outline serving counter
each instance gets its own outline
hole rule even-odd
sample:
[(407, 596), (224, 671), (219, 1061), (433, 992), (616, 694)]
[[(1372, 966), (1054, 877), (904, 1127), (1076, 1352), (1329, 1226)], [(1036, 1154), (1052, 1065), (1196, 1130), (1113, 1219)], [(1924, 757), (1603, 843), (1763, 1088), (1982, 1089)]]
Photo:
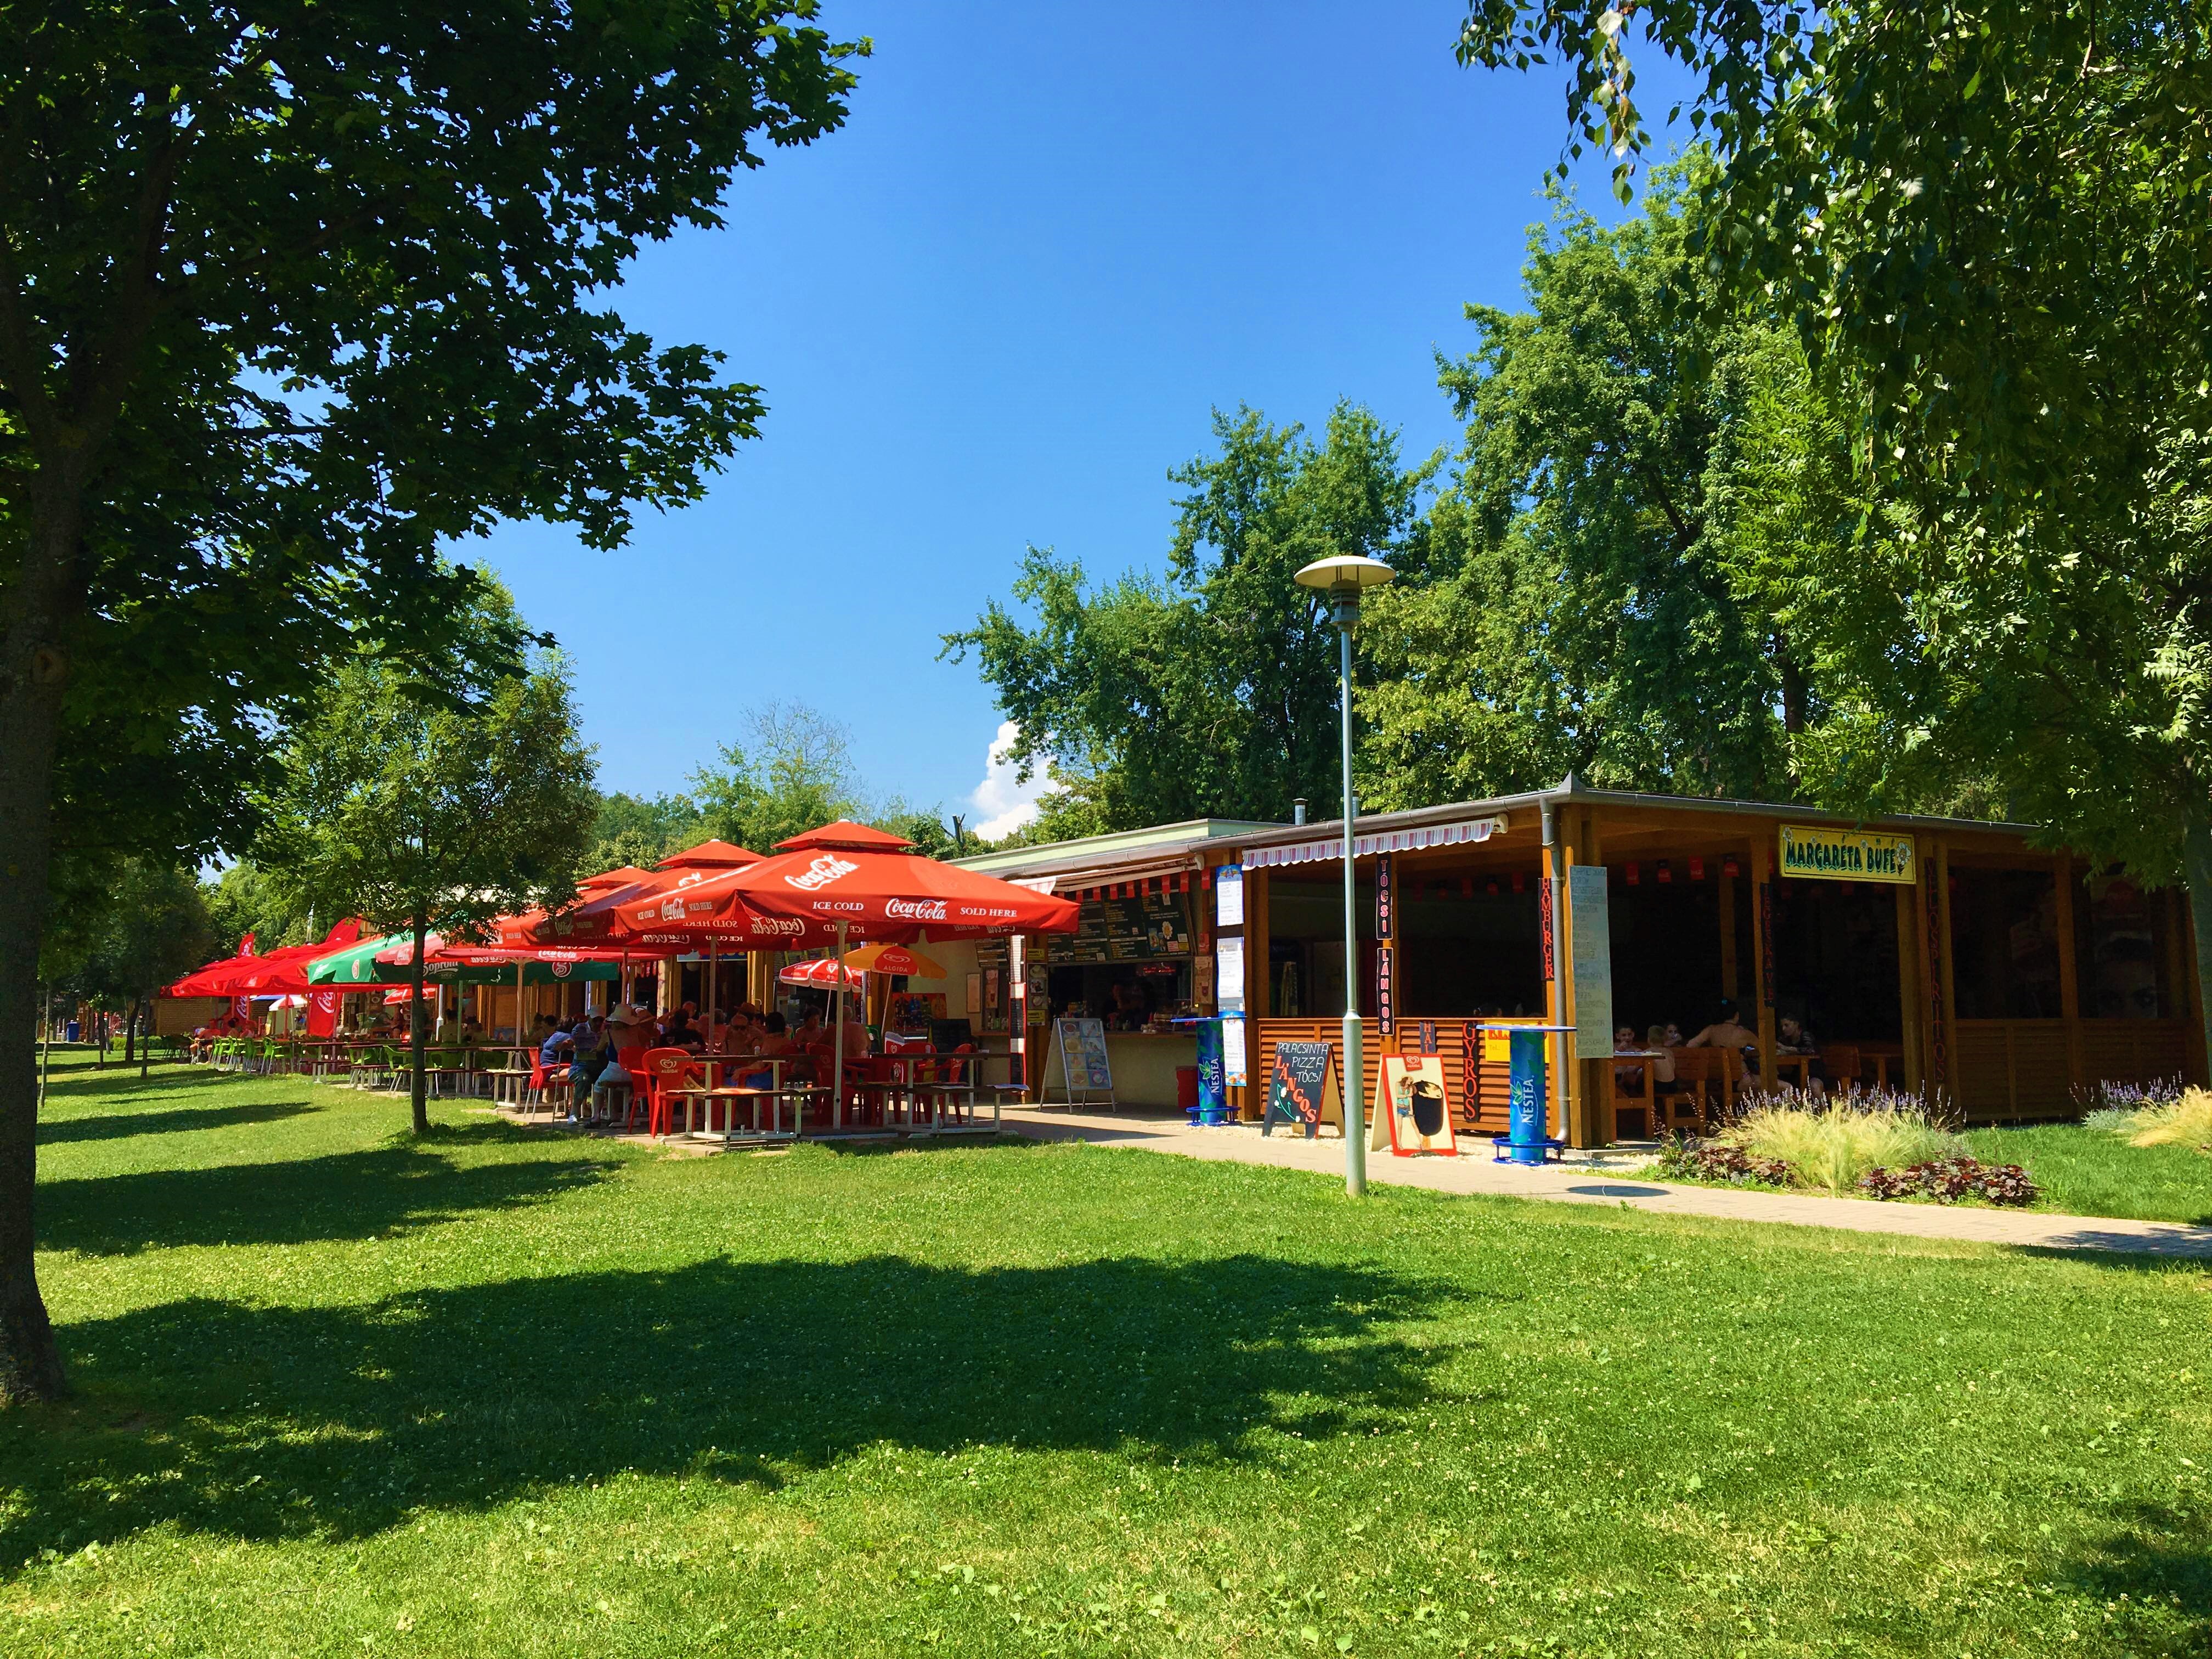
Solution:
[[(1177, 1105), (1176, 1072), (1178, 1067), (1194, 1067), (1198, 1064), (1197, 1037), (1191, 1032), (1108, 1031), (1103, 1035), (1116, 1103), (1121, 1106), (1173, 1109)], [(1065, 1103), (1066, 1097), (1065, 1077), (1049, 1028), (1046, 1028), (1046, 1064), (1042, 1097), (1046, 1104)]]

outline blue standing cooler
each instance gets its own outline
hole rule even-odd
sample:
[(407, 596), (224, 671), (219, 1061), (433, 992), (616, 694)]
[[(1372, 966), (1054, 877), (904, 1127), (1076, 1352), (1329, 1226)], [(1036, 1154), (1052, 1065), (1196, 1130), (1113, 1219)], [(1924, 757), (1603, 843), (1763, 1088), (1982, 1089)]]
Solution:
[(1493, 1160), (1532, 1166), (1560, 1160), (1565, 1141), (1547, 1134), (1548, 1105), (1547, 1037), (1553, 1033), (1571, 1032), (1574, 1027), (1490, 1024), (1477, 1029), (1507, 1031), (1510, 1042), (1509, 1133), (1493, 1139)]

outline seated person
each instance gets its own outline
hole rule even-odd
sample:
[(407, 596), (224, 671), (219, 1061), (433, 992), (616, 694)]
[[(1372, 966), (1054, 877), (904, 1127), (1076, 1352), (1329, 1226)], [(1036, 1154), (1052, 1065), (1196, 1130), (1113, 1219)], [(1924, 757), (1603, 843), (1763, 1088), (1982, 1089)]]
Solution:
[(824, 1029), (823, 1013), (819, 1006), (809, 1006), (798, 1029), (790, 1034), (790, 1048), (802, 1052), (827, 1051), (829, 1038)]
[[(1778, 1019), (1777, 1054), (1818, 1056), (1818, 1042), (1801, 1019), (1794, 1015), (1784, 1015)], [(1826, 1092), (1827, 1080), (1824, 1070), (1816, 1058), (1808, 1060), (1805, 1071), (1805, 1087), (1808, 1094), (1819, 1095)]]
[[(1615, 1066), (1614, 1070), (1614, 1085), (1617, 1093), (1626, 1097), (1641, 1099), (1644, 1091), (1644, 1067), (1640, 1066)], [(1616, 1054), (1641, 1053), (1634, 1028), (1622, 1026), (1616, 1029), (1613, 1038), (1613, 1048)]]
[(635, 1079), (619, 1058), (625, 1052), (653, 1047), (658, 1030), (650, 1018), (635, 1010), (617, 1009), (609, 1018), (599, 1034), (604, 1062), (590, 1086), (595, 1107), (602, 1093), (616, 1087), (633, 1085)]
[[(793, 1052), (793, 1042), (783, 1016), (779, 1012), (771, 1012), (764, 1018), (753, 1052), (763, 1057), (784, 1056)], [(763, 1088), (773, 1086), (774, 1073), (765, 1068), (740, 1076), (738, 1081), (742, 1086)]]
[(680, 1008), (670, 1019), (659, 1036), (659, 1046), (678, 1048), (696, 1054), (705, 1045), (701, 1033), (692, 1025), (686, 1004), (686, 1008)]
[(441, 1016), (436, 1023), (433, 1041), (440, 1046), (451, 1046), (462, 1041), (462, 1023), (450, 1012)]
[(538, 1043), (538, 1056), (541, 1065), (549, 1067), (559, 1064), (565, 1052), (573, 1054), (577, 1047), (569, 1021), (550, 1022), (550, 1027)]
[(601, 1071), (612, 1060), (613, 1049), (603, 1016), (576, 1020), (567, 1035), (567, 1045), (560, 1050), (569, 1059), (569, 1079), (572, 1089), (572, 1116), (582, 1109)]
[(1680, 1046), (1687, 1048), (1714, 1047), (1736, 1048), (1744, 1054), (1747, 1074), (1757, 1075), (1759, 1034), (1739, 1023), (1735, 1003), (1723, 999), (1717, 1008), (1715, 1018)]
[(857, 1011), (850, 1011), (844, 1023), (842, 1044), (844, 1057), (848, 1060), (866, 1057), (870, 1052), (870, 1038), (868, 1028), (864, 1019), (859, 1017)]
[(732, 1054), (750, 1054), (759, 1053), (763, 1030), (757, 1017), (742, 1007), (731, 1015), (722, 1034), (721, 1052)]

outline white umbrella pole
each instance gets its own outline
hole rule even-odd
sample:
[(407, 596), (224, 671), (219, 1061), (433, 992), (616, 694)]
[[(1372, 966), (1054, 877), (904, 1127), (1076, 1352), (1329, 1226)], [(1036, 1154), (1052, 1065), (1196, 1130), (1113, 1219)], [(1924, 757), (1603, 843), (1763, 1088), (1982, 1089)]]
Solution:
[(841, 917), (837, 928), (837, 945), (834, 962), (835, 1054), (833, 1062), (833, 1127), (842, 1127), (843, 1054), (842, 1049), (844, 957), (848, 923)]
[[(519, 1045), (528, 1042), (530, 1035), (526, 1023), (524, 1006), (524, 989), (525, 963), (518, 960), (516, 988), (517, 994), (513, 1029), (514, 1040)], [(528, 1098), (528, 1079), (526, 1076), (517, 1089), (518, 1115), (526, 1120), (530, 1115)]]

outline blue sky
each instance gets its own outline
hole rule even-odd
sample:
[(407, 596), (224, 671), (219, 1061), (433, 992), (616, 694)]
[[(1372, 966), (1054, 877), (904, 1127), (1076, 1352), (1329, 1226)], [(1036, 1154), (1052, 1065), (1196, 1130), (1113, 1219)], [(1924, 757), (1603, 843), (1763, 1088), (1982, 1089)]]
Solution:
[[(1461, 70), (1450, 51), (1460, 11), (1451, 0), (1374, 0), (1358, 7), (1208, 0), (1114, 7), (830, 0), (824, 20), (837, 34), (873, 37), (846, 128), (811, 149), (778, 153), (732, 191), (725, 229), (650, 249), (614, 301), (626, 319), (665, 342), (700, 341), (727, 352), (727, 374), (763, 386), (770, 414), (696, 507), (641, 520), (627, 550), (595, 554), (556, 526), (503, 526), (488, 551), (533, 622), (569, 650), (603, 788), (672, 791), (765, 700), (800, 701), (846, 724), (869, 787), (981, 819), (1006, 807), (1007, 779), (975, 800), (1000, 718), (971, 666), (937, 660), (938, 640), (1006, 589), (1027, 543), (1055, 546), (1098, 575), (1162, 563), (1170, 523), (1166, 470), (1207, 447), (1211, 410), (1243, 404), (1316, 427), (1340, 397), (1363, 402), (1401, 431), (1409, 457), (1456, 440), (1431, 357), (1471, 346), (1463, 302), (1515, 303), (1528, 225), (1546, 214), (1538, 187), (1565, 135), (1560, 76)], [(1579, 180), (1593, 207), (1607, 203), (1602, 170)]]

